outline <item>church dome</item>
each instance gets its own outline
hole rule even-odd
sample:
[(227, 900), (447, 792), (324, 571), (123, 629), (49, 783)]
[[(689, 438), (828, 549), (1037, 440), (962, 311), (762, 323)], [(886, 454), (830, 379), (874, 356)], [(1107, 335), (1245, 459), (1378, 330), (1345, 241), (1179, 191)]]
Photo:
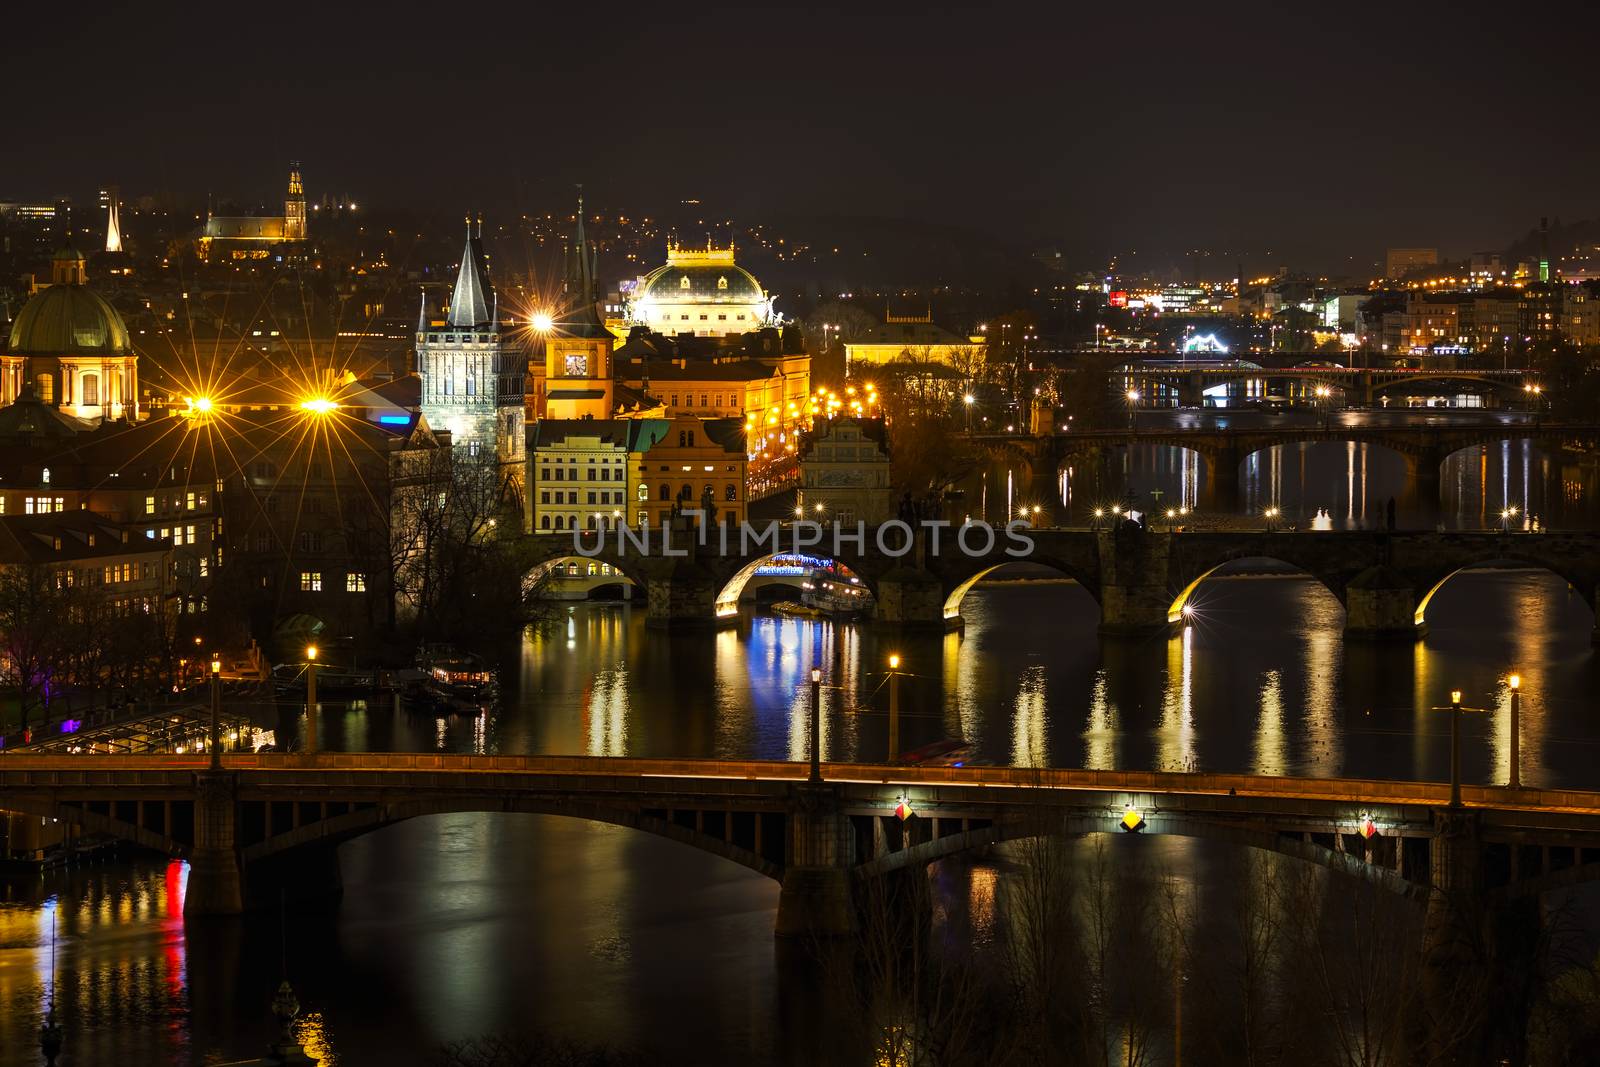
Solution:
[(670, 244), (667, 264), (657, 268), (644, 277), (639, 290), (639, 297), (655, 303), (692, 304), (753, 304), (765, 301), (765, 293), (752, 275), (734, 263), (733, 248), (693, 250)]
[(7, 351), (15, 355), (61, 356), (66, 355), (124, 355), (130, 351), (129, 333), (121, 316), (105, 299), (81, 284), (55, 284), (38, 292), (24, 305), (13, 324), (9, 337)]

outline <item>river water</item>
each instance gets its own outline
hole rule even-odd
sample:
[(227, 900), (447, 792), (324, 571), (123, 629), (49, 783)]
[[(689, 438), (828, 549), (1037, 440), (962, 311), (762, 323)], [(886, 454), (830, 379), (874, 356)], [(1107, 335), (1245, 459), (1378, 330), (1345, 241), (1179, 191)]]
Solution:
[[(1284, 574), (1239, 575), (1202, 584), (1194, 623), (1175, 637), (1109, 641), (1095, 635), (1096, 605), (1081, 587), (1050, 575), (1017, 575), (975, 588), (964, 604), (965, 632), (889, 641), (870, 626), (819, 623), (748, 611), (735, 628), (690, 636), (646, 631), (642, 612), (621, 604), (571, 604), (552, 633), (530, 639), (506, 671), (503, 706), (481, 720), (437, 720), (381, 705), (323, 706), (322, 741), (327, 748), (794, 759), (805, 756), (809, 668), (824, 667), (824, 758), (882, 759), (888, 742), (886, 656), (903, 657), (901, 747), (962, 736), (992, 763), (1442, 779), (1448, 774), (1448, 691), (1462, 688), (1468, 705), (1489, 710), (1465, 720), (1465, 780), (1503, 782), (1509, 769), (1508, 671), (1523, 674), (1523, 781), (1532, 784), (1600, 788), (1593, 617), (1582, 597), (1543, 571), (1471, 571), (1448, 582), (1429, 604), (1429, 635), (1415, 645), (1345, 644), (1339, 603), (1313, 580)], [(82, 868), (0, 887), (0, 1065), (35, 1063), (38, 1016), (52, 988), (69, 1036), (65, 1064), (191, 1064), (263, 1052), (272, 1030), (266, 1004), (286, 966), (307, 1013), (301, 1033), (326, 1063), (420, 1062), (443, 1041), (530, 1025), (582, 1039), (655, 1049), (674, 1061), (804, 1062), (815, 1020), (775, 962), (771, 928), (778, 887), (750, 871), (647, 834), (549, 817), (457, 814), (416, 820), (351, 841), (340, 850), (346, 893), (335, 909), (211, 924), (181, 921), (185, 866), (146, 859)], [(1594, 525), (1593, 469), (1559, 462), (1519, 444), (1451, 457), (1437, 521), (1480, 528), (1512, 498), (1553, 526)], [(1360, 502), (1405, 495), (1398, 456), (1328, 443), (1245, 468), (1240, 486), (1339, 527), (1360, 525)], [(1130, 484), (1184, 493), (1186, 460), (1177, 450), (1146, 449), (1127, 458)], [(1156, 850), (1201, 864), (1196, 842), (1132, 842)], [(281, 732), (299, 730), (303, 716), (290, 705), (264, 717)], [(979, 865), (954, 870), (959, 893), (994, 875)]]

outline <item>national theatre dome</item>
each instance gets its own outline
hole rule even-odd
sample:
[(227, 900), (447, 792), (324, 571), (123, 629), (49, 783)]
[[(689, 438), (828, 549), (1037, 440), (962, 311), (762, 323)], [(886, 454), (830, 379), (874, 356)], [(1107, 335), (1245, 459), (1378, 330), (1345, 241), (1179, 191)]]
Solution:
[(669, 242), (667, 262), (639, 280), (629, 306), (631, 321), (664, 334), (692, 333), (707, 336), (746, 333), (768, 324), (772, 316), (772, 301), (752, 275), (734, 262), (734, 247), (690, 249)]

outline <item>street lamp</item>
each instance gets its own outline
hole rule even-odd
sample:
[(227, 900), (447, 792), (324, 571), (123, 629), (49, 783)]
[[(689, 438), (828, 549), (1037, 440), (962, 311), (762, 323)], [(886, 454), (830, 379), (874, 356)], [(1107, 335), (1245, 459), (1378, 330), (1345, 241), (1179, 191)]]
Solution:
[(306, 649), (307, 665), (307, 695), (306, 699), (307, 733), (303, 750), (308, 753), (315, 754), (317, 741), (316, 659), (319, 651), (316, 645), (308, 645)]
[(972, 427), (972, 411), (975, 400), (975, 396), (969, 392), (964, 394), (962, 398), (966, 413), (966, 424), (967, 432), (970, 434)]
[(888, 751), (888, 762), (895, 762), (899, 753), (899, 675), (898, 669), (901, 661), (900, 656), (896, 653), (890, 655), (888, 659), (889, 668), (890, 698)]
[(1125, 395), (1129, 405), (1129, 427), (1131, 431), (1136, 428), (1136, 406), (1140, 399), (1140, 392), (1134, 388), (1130, 388)]
[(1263, 514), (1267, 522), (1267, 528), (1268, 532), (1275, 532), (1277, 528), (1277, 520), (1281, 510), (1276, 506), (1270, 506), (1264, 510)]
[(820, 765), (820, 694), (822, 674), (820, 667), (813, 667), (810, 672), (811, 690), (810, 772), (809, 781), (814, 784), (820, 784), (822, 780)]
[(1092, 518), (1093, 518), (1092, 529), (1098, 530), (1101, 520), (1104, 515), (1104, 508), (1097, 507), (1093, 509)]
[(1448, 710), (1451, 714), (1451, 739), (1450, 772), (1451, 790), (1449, 806), (1453, 808), (1462, 807), (1460, 787), (1460, 718), (1463, 711), (1482, 713), (1487, 709), (1462, 707), (1462, 692), (1458, 689), (1451, 691), (1451, 704), (1449, 708), (1433, 708), (1437, 711)]
[(1510, 691), (1510, 731), (1508, 788), (1521, 789), (1520, 772), (1520, 674), (1512, 673), (1506, 681)]
[(1500, 516), (1502, 523), (1502, 532), (1508, 534), (1511, 522), (1518, 513), (1519, 508), (1515, 505), (1508, 505), (1502, 509)]
[(220, 680), (221, 662), (218, 653), (213, 653), (211, 659), (210, 692), (210, 730), (208, 743), (210, 750), (210, 770), (215, 771), (221, 770), (220, 710)]
[(554, 328), (555, 322), (553, 317), (547, 310), (534, 313), (530, 320), (530, 325), (535, 332), (542, 333), (548, 333)]

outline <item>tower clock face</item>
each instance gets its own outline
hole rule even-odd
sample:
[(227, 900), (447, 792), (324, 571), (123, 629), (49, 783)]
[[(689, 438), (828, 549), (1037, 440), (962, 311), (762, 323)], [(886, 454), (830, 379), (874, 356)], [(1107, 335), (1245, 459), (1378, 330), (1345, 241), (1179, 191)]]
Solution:
[(587, 354), (566, 354), (565, 359), (565, 375), (569, 377), (587, 377), (588, 359)]

